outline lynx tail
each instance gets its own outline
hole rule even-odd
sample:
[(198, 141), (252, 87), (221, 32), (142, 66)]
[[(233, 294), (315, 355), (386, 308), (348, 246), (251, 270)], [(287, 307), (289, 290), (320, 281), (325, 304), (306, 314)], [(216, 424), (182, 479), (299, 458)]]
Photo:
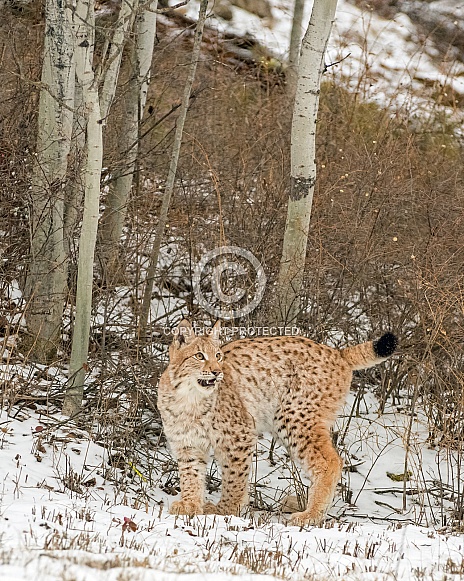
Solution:
[(341, 355), (353, 370), (358, 370), (368, 368), (378, 364), (392, 355), (396, 349), (398, 341), (395, 335), (391, 333), (387, 333), (377, 340), (346, 348), (341, 350)]

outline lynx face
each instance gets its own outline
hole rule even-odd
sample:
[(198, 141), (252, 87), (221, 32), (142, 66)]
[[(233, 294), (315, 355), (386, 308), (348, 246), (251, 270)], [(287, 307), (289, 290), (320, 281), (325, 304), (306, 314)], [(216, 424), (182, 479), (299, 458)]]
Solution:
[(222, 366), (223, 354), (219, 344), (219, 334), (213, 330), (209, 337), (196, 337), (192, 331), (191, 327), (179, 327), (179, 332), (170, 348), (170, 361), (172, 368), (173, 383), (179, 387), (183, 386), (189, 390), (195, 390), (206, 396), (212, 394), (217, 388), (219, 383), (223, 378)]

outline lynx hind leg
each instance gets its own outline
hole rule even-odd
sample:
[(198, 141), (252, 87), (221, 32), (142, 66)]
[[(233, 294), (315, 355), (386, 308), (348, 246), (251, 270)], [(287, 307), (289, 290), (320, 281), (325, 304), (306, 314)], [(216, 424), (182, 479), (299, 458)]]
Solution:
[(199, 514), (204, 514), (205, 483), (207, 460), (206, 455), (203, 451), (187, 449), (177, 454), (178, 458), (178, 465), (180, 480), (181, 496), (181, 500), (173, 502), (170, 508), (171, 514), (193, 516)]
[(291, 447), (293, 452), (312, 481), (307, 505), (304, 511), (294, 513), (291, 518), (291, 523), (298, 526), (321, 524), (332, 502), (337, 484), (340, 480), (343, 463), (332, 442), (329, 429), (323, 425), (309, 426), (303, 422), (292, 432)]

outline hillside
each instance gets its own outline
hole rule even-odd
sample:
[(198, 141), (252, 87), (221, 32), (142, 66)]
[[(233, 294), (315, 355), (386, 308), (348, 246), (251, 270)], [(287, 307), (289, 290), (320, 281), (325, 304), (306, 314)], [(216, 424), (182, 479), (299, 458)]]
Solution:
[[(342, 80), (362, 98), (398, 109), (404, 114), (413, 115), (426, 114), (437, 106), (446, 106), (448, 114), (461, 122), (464, 102), (464, 8), (459, 0), (441, 0), (417, 2), (375, 0), (371, 2), (339, 0), (332, 36), (326, 61), (335, 64), (328, 72)], [(215, 16), (215, 8), (209, 25), (229, 34), (252, 37), (262, 43), (278, 58), (285, 60), (288, 51), (293, 5), (289, 0), (270, 0), (267, 12), (261, 6), (265, 1), (256, 3), (258, 14), (251, 14), (239, 6), (249, 5), (253, 9), (254, 2), (230, 2), (230, 20)], [(194, 19), (197, 11), (196, 3), (189, 3), (185, 12)], [(309, 19), (312, 2), (306, 2), (303, 31)]]

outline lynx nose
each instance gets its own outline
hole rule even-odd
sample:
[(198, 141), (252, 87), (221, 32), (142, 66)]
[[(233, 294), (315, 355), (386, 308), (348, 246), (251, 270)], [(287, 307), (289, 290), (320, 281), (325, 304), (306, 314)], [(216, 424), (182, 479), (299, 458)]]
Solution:
[(221, 373), (222, 372), (218, 370), (216, 371), (217, 370), (213, 370), (211, 371), (212, 375), (214, 375), (216, 377), (220, 375)]

